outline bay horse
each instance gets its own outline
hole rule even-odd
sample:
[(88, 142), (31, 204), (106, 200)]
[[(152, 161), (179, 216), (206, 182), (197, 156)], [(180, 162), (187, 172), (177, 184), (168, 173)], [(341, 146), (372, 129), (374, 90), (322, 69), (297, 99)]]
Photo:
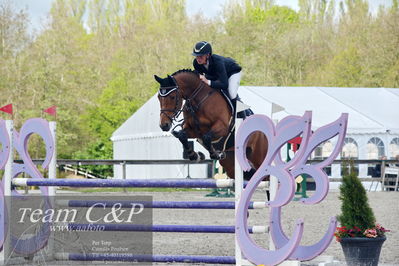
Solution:
[[(198, 72), (187, 69), (182, 69), (165, 78), (161, 78), (154, 74), (155, 80), (161, 85), (158, 94), (158, 99), (160, 103), (160, 121), (159, 126), (164, 131), (169, 131), (177, 120), (181, 112), (183, 113), (183, 121), (180, 125), (181, 131), (174, 130), (177, 126), (173, 127), (172, 134), (182, 142), (184, 150), (191, 161), (202, 161), (205, 157), (201, 152), (195, 152), (188, 142), (188, 138), (196, 138), (209, 153), (211, 159), (219, 160), (220, 163), (225, 170), (228, 177), (234, 178), (234, 141), (230, 147), (226, 147), (225, 142), (231, 133), (234, 138), (234, 112), (220, 91), (212, 88), (207, 84), (200, 80)], [(255, 170), (262, 164), (267, 152), (267, 140), (264, 134), (260, 132), (256, 132), (251, 135), (246, 148), (247, 157), (252, 164), (253, 170)], [(251, 177), (246, 174), (244, 178), (248, 179)]]

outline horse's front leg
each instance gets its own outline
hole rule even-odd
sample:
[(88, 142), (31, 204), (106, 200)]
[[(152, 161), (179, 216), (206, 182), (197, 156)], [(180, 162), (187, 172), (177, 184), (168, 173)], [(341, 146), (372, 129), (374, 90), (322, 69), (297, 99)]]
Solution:
[(216, 160), (221, 160), (225, 158), (225, 153), (221, 151), (216, 151), (213, 146), (212, 143), (212, 139), (214, 139), (215, 135), (215, 134), (212, 130), (208, 132), (202, 137), (202, 142), (204, 147), (208, 150), (210, 154), (210, 158)]
[(205, 159), (205, 155), (203, 153), (199, 152), (198, 153), (193, 150), (190, 146), (188, 140), (187, 132), (184, 129), (179, 131), (174, 131), (172, 132), (173, 136), (174, 136), (179, 139), (179, 140), (182, 144), (184, 150), (187, 154), (189, 158), (190, 161), (196, 161), (198, 162)]
[(202, 138), (203, 146), (209, 151), (211, 160), (212, 159), (219, 160), (225, 159), (226, 155), (224, 151), (216, 151), (212, 144), (212, 140), (217, 139), (221, 137), (227, 136), (229, 127), (229, 125), (220, 120), (218, 121), (217, 121), (211, 126), (209, 131), (204, 134)]

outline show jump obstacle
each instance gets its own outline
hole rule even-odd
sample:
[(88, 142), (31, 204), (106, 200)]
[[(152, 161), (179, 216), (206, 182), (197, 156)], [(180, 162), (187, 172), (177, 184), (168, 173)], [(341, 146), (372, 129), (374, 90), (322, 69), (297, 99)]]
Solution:
[[(245, 146), (252, 132), (262, 131), (268, 139), (269, 151), (262, 165), (249, 182), (244, 183), (241, 174), (234, 180), (160, 180), (78, 180), (56, 179), (55, 172), (56, 167), (55, 122), (49, 122), (39, 118), (28, 119), (18, 132), (14, 129), (12, 120), (0, 120), (0, 140), (2, 149), (0, 155), (0, 168), (5, 170), (0, 189), (0, 246), (2, 250), (2, 259), (5, 264), (11, 255), (4, 250), (11, 250), (26, 254), (36, 252), (47, 245), (51, 245), (49, 229), (39, 230), (36, 235), (29, 238), (16, 240), (9, 232), (9, 226), (6, 222), (8, 211), (5, 202), (6, 198), (18, 197), (15, 186), (38, 186), (43, 196), (47, 197), (55, 194), (54, 186), (81, 187), (169, 187), (204, 188), (231, 187), (235, 186), (236, 192), (235, 202), (151, 202), (151, 208), (229, 209), (235, 209), (236, 217), (236, 226), (158, 225), (143, 227), (135, 225), (125, 225), (121, 226), (107, 225), (106, 229), (112, 231), (192, 232), (201, 233), (236, 233), (236, 249), (235, 256), (210, 256), (156, 255), (124, 254), (123, 258), (108, 254), (100, 255), (63, 253), (54, 255), (54, 259), (89, 261), (118, 261), (188, 262), (195, 263), (228, 264), (242, 265), (247, 264), (276, 265), (286, 260), (306, 261), (314, 258), (322, 253), (331, 242), (336, 225), (336, 218), (332, 217), (326, 232), (322, 239), (310, 246), (299, 245), (303, 234), (303, 221), (298, 218), (295, 231), (290, 239), (284, 232), (281, 225), (281, 208), (290, 203), (294, 196), (296, 187), (295, 178), (302, 173), (314, 177), (316, 184), (316, 192), (310, 197), (301, 199), (301, 203), (310, 205), (319, 203), (327, 196), (329, 186), (328, 177), (322, 169), (333, 161), (341, 150), (345, 136), (348, 116), (344, 114), (337, 120), (312, 132), (311, 127), (311, 112), (307, 112), (302, 116), (288, 116), (276, 125), (267, 117), (262, 115), (253, 115), (242, 122), (238, 120), (236, 140), (236, 173), (242, 172), (240, 166), (245, 171), (251, 168), (245, 154)], [(249, 236), (253, 233), (266, 233), (268, 228), (264, 226), (248, 226), (247, 215), (248, 209), (269, 208), (271, 212), (269, 230), (275, 249), (266, 249), (257, 245)], [(41, 168), (49, 168), (49, 178), (44, 178), (34, 164), (27, 150), (28, 139), (34, 133), (42, 137), (46, 147), (46, 157)], [(330, 156), (322, 162), (312, 165), (305, 163), (316, 146), (338, 135), (335, 148)], [(272, 200), (268, 202), (250, 202), (251, 197), (266, 175), (272, 176)], [(280, 150), (287, 142), (298, 136), (302, 136), (302, 142), (298, 151), (293, 159), (287, 163), (282, 160)], [(91, 206), (92, 202), (86, 202), (70, 200), (56, 203), (62, 206), (80, 207)], [(14, 163), (14, 148), (22, 160), (22, 164)], [(79, 226), (91, 226), (87, 225), (67, 224), (70, 229)], [(32, 178), (18, 178), (23, 172)]]

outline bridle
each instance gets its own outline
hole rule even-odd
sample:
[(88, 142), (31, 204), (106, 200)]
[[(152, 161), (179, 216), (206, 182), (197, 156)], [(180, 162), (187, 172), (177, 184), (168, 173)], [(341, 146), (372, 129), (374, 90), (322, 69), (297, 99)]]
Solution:
[[(171, 77), (173, 80), (175, 85), (173, 86), (160, 87), (158, 94), (161, 97), (166, 97), (175, 90), (177, 93), (175, 101), (175, 107), (172, 109), (161, 109), (160, 113), (165, 115), (173, 124), (174, 121), (178, 122), (183, 122), (175, 127), (180, 126), (185, 122), (184, 119), (177, 121), (177, 118), (183, 110), (187, 111), (196, 119), (195, 113), (199, 110), (200, 106), (217, 90), (212, 90), (200, 100), (196, 106), (193, 105), (193, 101), (202, 89), (204, 88), (205, 84), (204, 82), (200, 81), (197, 87), (189, 97), (185, 98), (178, 85), (174, 77), (172, 75)], [(178, 107), (181, 100), (184, 99), (185, 101), (184, 105), (179, 109)], [(166, 112), (172, 112), (173, 114), (171, 116)], [(196, 121), (197, 124), (200, 121)]]
[[(168, 97), (169, 94), (175, 91), (176, 91), (175, 105), (173, 109), (161, 109), (160, 112), (161, 116), (163, 114), (173, 123), (177, 118), (180, 114), (182, 112), (183, 108), (179, 109), (178, 106), (179, 106), (179, 102), (182, 101), (183, 98), (180, 91), (176, 81), (173, 76), (171, 76), (175, 84), (176, 85), (172, 86), (160, 87), (158, 94), (161, 97)], [(173, 113), (171, 116), (166, 112), (171, 112)]]

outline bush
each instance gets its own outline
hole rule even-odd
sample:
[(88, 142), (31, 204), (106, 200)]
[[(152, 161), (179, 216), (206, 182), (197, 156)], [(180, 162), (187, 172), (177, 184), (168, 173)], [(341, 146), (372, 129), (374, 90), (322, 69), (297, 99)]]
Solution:
[(337, 227), (335, 234), (337, 241), (344, 237), (373, 237), (383, 236), (388, 231), (379, 224), (376, 224), (376, 220), (373, 211), (369, 205), (366, 191), (356, 173), (353, 163), (350, 163), (350, 167), (346, 164), (343, 165), (344, 171), (343, 179), (340, 188), (340, 194), (339, 198), (342, 202), (341, 209), (342, 214), (337, 217), (342, 227)]

